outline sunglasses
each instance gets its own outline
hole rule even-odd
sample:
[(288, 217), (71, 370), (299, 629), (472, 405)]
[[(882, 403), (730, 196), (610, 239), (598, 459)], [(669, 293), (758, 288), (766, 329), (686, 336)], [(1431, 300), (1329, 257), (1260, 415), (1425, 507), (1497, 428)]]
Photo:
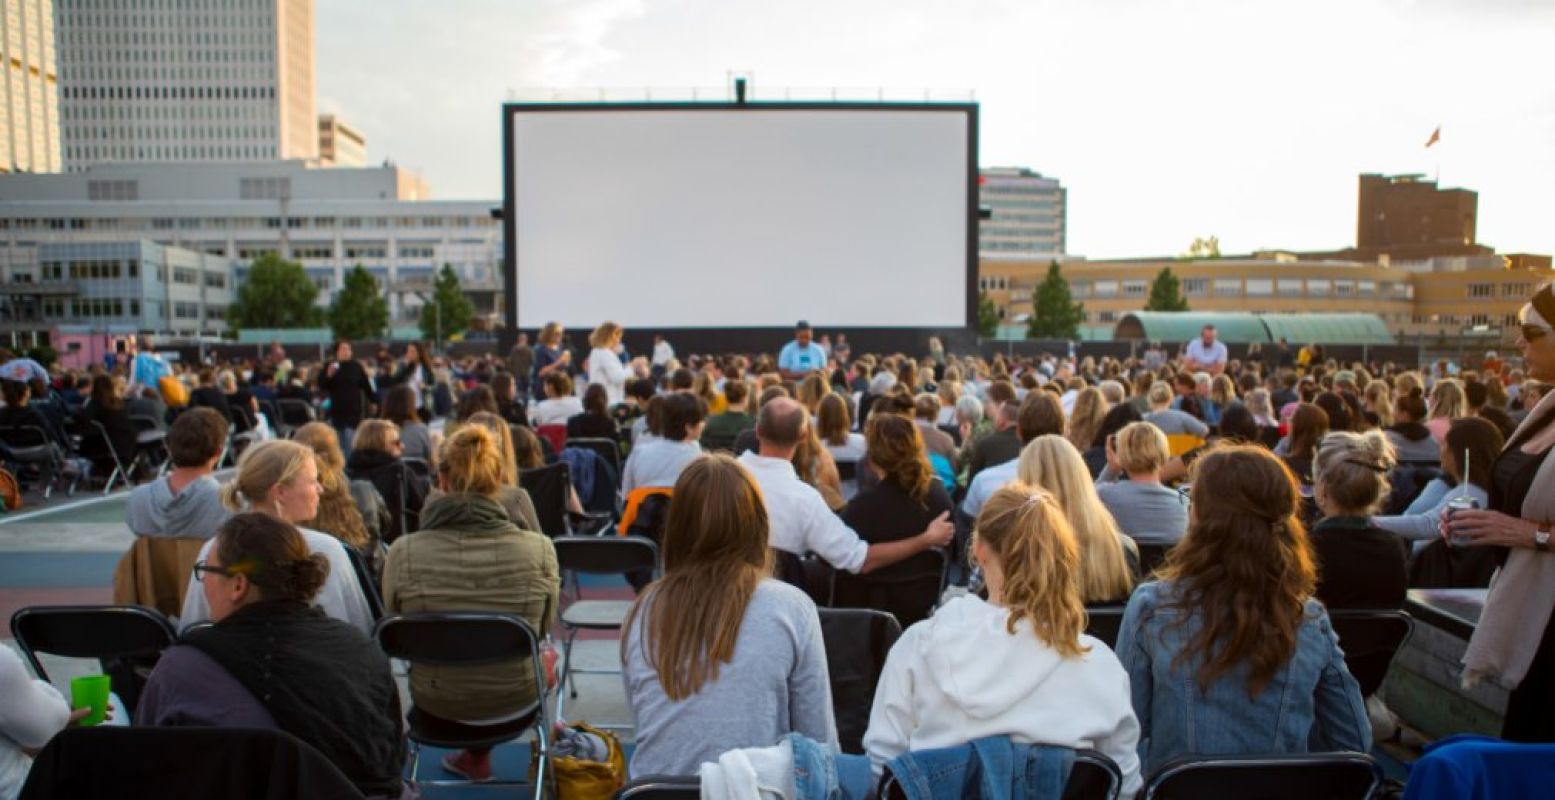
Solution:
[(1526, 341), (1532, 343), (1550, 334), (1549, 330), (1542, 327), (1531, 325), (1521, 325), (1521, 332), (1522, 338)]

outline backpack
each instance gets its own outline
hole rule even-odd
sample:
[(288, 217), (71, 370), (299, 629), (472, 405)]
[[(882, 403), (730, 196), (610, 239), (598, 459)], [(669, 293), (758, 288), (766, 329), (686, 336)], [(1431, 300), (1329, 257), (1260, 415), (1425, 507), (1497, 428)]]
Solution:
[(7, 511), (14, 511), (22, 507), (23, 503), (22, 493), (18, 481), (8, 470), (0, 469), (0, 510)]

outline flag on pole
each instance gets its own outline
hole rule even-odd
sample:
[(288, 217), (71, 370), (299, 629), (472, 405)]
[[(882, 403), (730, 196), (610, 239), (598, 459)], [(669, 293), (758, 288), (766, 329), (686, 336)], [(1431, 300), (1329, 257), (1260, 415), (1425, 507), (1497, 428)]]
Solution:
[(1424, 146), (1428, 148), (1439, 142), (1441, 130), (1440, 126), (1437, 127), (1430, 136)]

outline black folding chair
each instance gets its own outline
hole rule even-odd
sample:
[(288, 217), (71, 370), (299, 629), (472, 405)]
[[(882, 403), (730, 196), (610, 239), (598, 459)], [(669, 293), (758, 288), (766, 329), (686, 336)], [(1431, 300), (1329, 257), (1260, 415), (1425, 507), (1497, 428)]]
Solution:
[(837, 460), (835, 463), (838, 470), (840, 480), (844, 482), (851, 481), (855, 481), (857, 477), (858, 461), (854, 460)]
[(867, 574), (854, 574), (841, 571), (833, 571), (829, 606), (837, 608), (870, 608), (891, 612), (904, 628), (929, 617), (944, 591), (948, 576), (949, 556), (944, 548), (933, 548)]
[(622, 461), (620, 447), (617, 441), (613, 439), (593, 437), (581, 437), (566, 439), (566, 447), (573, 448), (586, 449), (596, 453), (619, 475), (622, 467)]
[(115, 446), (104, 425), (95, 419), (78, 421), (79, 441), (76, 445), (76, 455), (96, 463), (105, 459), (113, 465), (105, 481), (102, 494), (105, 496), (111, 493), (115, 484), (121, 479), (127, 488), (133, 486), (133, 476), (135, 461), (135, 453), (121, 454)]
[(28, 799), (116, 800), (128, 797), (151, 797), (179, 800), (222, 798), (229, 800), (264, 800), (276, 796), (319, 798), (326, 800), (358, 800), (364, 796), (332, 762), (312, 746), (282, 730), (209, 727), (99, 727), (67, 728), (49, 741), (33, 762), (19, 797)]
[(1345, 609), (1331, 609), (1328, 614), (1344, 654), (1346, 665), (1359, 684), (1363, 697), (1369, 697), (1380, 688), (1395, 655), (1412, 633), (1413, 620), (1405, 611), (1393, 609), (1369, 610)]
[(1125, 605), (1096, 605), (1086, 607), (1087, 619), (1087, 627), (1085, 632), (1103, 642), (1111, 649), (1115, 650), (1125, 609)]
[(162, 651), (176, 642), (177, 634), (169, 619), (154, 609), (136, 605), (82, 606), (33, 606), (20, 609), (13, 614), (10, 625), (18, 649), (40, 679), (49, 680), (37, 653), (69, 657), (99, 659), (105, 673), (110, 675), (114, 690), (129, 709), (135, 706), (150, 670)]
[(564, 461), (539, 467), (520, 471), (520, 486), (530, 494), (543, 533), (552, 538), (580, 533), (599, 533), (609, 526), (611, 516), (608, 512), (575, 514), (568, 511), (568, 499), (572, 486), (570, 469)]
[[(19, 477), (24, 476), (28, 467), (36, 472), (46, 500), (51, 494), (55, 484), (64, 473), (64, 452), (58, 443), (43, 428), (33, 425), (9, 425), (0, 427), (0, 442), (6, 449), (6, 459), (14, 468)], [(75, 480), (67, 488), (67, 494), (74, 494)]]
[[(376, 639), (387, 656), (409, 662), (413, 671), (417, 665), (460, 667), (529, 660), (535, 683), (535, 701), (508, 721), (485, 725), (468, 724), (432, 716), (412, 706), (407, 715), (411, 763), (410, 780), (417, 781), (421, 745), (455, 749), (488, 748), (516, 740), (532, 729), (535, 733), (538, 758), (533, 784), (535, 800), (545, 797), (549, 751), (548, 727), (543, 710), (547, 684), (540, 658), (539, 637), (530, 625), (516, 615), (495, 613), (447, 612), (387, 616), (376, 625)], [(467, 785), (470, 781), (421, 781), (424, 786)], [(493, 781), (498, 784), (511, 785), (520, 781)]]
[(384, 611), (382, 596), (377, 583), (374, 579), (365, 557), (356, 547), (349, 545), (343, 545), (368, 606), (372, 617), (375, 622), (383, 617)]
[(166, 472), (170, 464), (170, 453), (166, 446), (167, 430), (152, 416), (132, 414), (128, 417), (137, 430), (137, 460), (144, 460), (147, 465), (152, 468), (156, 476), (160, 476)]
[(903, 631), (896, 619), (887, 612), (865, 609), (838, 609), (820, 608), (819, 613), (826, 653), (834, 711), (841, 750), (846, 753), (863, 754), (862, 739), (867, 729), (876, 689), (889, 650)]
[(286, 421), (275, 401), (261, 398), (256, 398), (261, 413), (264, 414), (276, 436), (280, 438), (290, 438), (295, 427)]
[(1188, 757), (1175, 759), (1162, 766), (1151, 776), (1141, 797), (1145, 800), (1175, 800), (1179, 798), (1255, 798), (1259, 800), (1366, 800), (1382, 782), (1381, 769), (1370, 756), (1355, 752), (1311, 753), (1310, 754)]
[[(568, 575), (616, 575), (647, 572), (656, 577), (659, 570), (659, 549), (650, 539), (634, 536), (564, 536), (553, 539), (559, 567), (565, 580)], [(575, 583), (579, 597), (560, 612), (559, 621), (564, 633), (563, 654), (563, 671), (557, 686), (565, 686), (568, 691), (558, 693), (556, 718), (562, 721), (565, 698), (577, 696), (575, 674), (619, 674), (619, 670), (575, 668), (570, 657), (575, 638), (581, 630), (619, 630), (624, 622), (632, 601), (583, 600), (581, 596), (581, 583)], [(626, 729), (632, 726), (599, 724), (599, 727)]]
[(646, 776), (629, 782), (614, 795), (615, 800), (700, 800), (700, 779), (695, 776)]
[(280, 421), (290, 428), (296, 428), (317, 420), (317, 415), (310, 403), (294, 398), (278, 398), (276, 402), (279, 411)]
[[(1094, 750), (1083, 749), (1075, 751), (1074, 760), (1062, 796), (1062, 800), (1116, 800), (1120, 793), (1122, 784), (1122, 773), (1117, 764), (1104, 754)], [(906, 794), (888, 768), (883, 775), (879, 796), (885, 800), (906, 800)]]
[(1167, 556), (1173, 545), (1167, 544), (1148, 544), (1136, 542), (1139, 551), (1140, 571), (1141, 578), (1147, 578), (1160, 566), (1165, 562)]

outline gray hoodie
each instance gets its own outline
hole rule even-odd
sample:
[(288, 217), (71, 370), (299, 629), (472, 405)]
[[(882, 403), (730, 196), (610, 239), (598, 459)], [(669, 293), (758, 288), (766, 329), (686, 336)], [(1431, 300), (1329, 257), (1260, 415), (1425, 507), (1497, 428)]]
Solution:
[(174, 495), (167, 476), (133, 489), (128, 502), (126, 521), (132, 532), (140, 536), (183, 537), (206, 539), (212, 538), (231, 513), (220, 503), (218, 482), (208, 475), (191, 482)]

